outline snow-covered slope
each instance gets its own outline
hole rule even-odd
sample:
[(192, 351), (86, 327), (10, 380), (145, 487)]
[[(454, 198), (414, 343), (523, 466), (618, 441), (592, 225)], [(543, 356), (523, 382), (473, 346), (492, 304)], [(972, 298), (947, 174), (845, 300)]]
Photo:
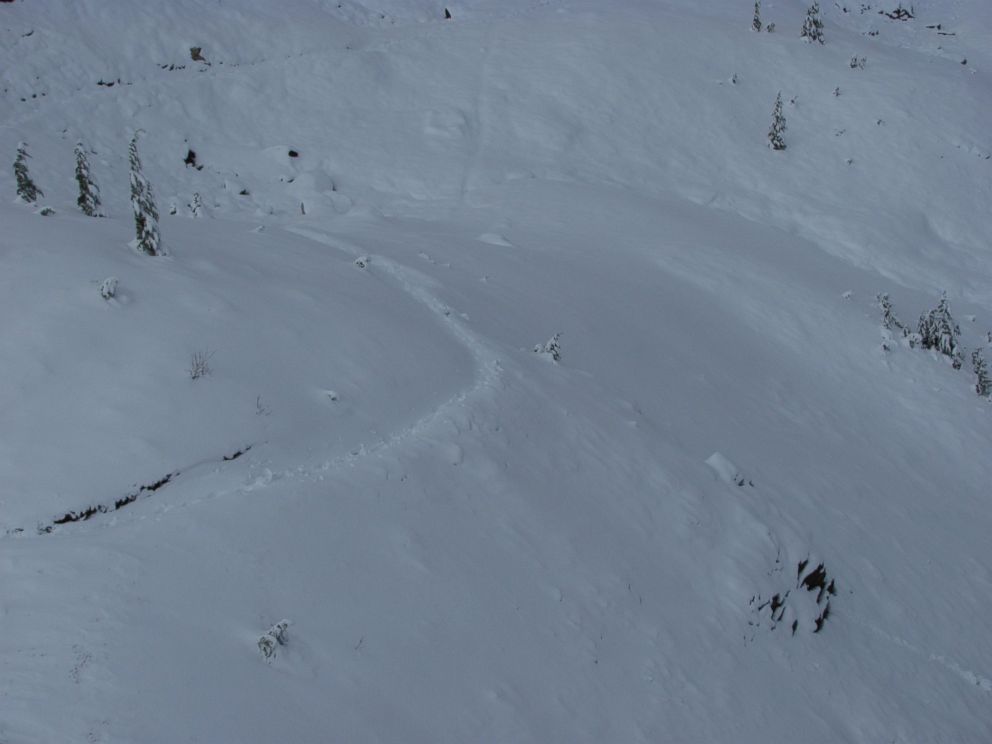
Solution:
[[(983, 630), (990, 611), (990, 411), (969, 370), (883, 331), (875, 294), (887, 292), (908, 327), (946, 291), (966, 350), (987, 349), (991, 323), (992, 13), (982, 1), (916, 2), (914, 20), (889, 20), (891, 6), (825, 7), (827, 44), (800, 41), (803, 2), (763, 3), (775, 33), (752, 34), (748, 3), (628, 0), (469, 0), (406, 2), (47, 1), (0, 4), (0, 153), (28, 140), (31, 172), (56, 215), (44, 218), (14, 199), (14, 179), (0, 181), (0, 664), (0, 742), (646, 741), (986, 742), (992, 734), (992, 646)], [(127, 142), (137, 129), (146, 172), (158, 197), (167, 259), (136, 254), (127, 198)], [(75, 212), (72, 147), (83, 139), (110, 218), (93, 220)], [(764, 140), (776, 92), (786, 100), (788, 149), (772, 153)], [(267, 662), (256, 647), (260, 634), (288, 618), (287, 640)], [(561, 332), (561, 361), (532, 349)], [(210, 374), (190, 380), (191, 355), (207, 353)], [(114, 275), (119, 295), (105, 302), (98, 287)], [(191, 219), (193, 193), (201, 194), (205, 216)], [(202, 171), (182, 163), (191, 148)]]

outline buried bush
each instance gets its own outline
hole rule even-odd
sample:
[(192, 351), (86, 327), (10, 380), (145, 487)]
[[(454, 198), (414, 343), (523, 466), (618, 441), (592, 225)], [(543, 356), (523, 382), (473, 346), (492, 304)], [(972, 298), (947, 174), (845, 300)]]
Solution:
[(282, 620), (271, 627), (259, 637), (257, 645), (264, 659), (268, 661), (275, 657), (277, 647), (286, 645), (288, 641), (287, 632), (288, 628), (291, 623), (287, 620)]
[(188, 371), (190, 379), (195, 381), (212, 373), (209, 362), (215, 352), (197, 351), (192, 354)]
[(560, 339), (561, 333), (556, 333), (553, 337), (543, 344), (534, 345), (533, 352), (550, 356), (552, 360), (556, 363), (560, 361), (561, 355)]

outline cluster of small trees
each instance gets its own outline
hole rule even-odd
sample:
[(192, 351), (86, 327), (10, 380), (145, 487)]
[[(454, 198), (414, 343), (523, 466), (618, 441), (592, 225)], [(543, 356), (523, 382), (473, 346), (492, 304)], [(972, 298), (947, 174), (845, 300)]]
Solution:
[(955, 369), (959, 369), (962, 365), (962, 358), (958, 340), (961, 332), (959, 326), (950, 314), (946, 294), (943, 294), (936, 307), (921, 315), (918, 324), (918, 334), (920, 345), (925, 349), (933, 349), (950, 358)]
[[(751, 27), (754, 32), (762, 32), (763, 26), (760, 15), (760, 0), (755, 0), (754, 7), (754, 13)], [(764, 27), (767, 32), (771, 33), (775, 31), (775, 24), (771, 23)]]
[[(135, 223), (137, 248), (146, 255), (159, 256), (166, 254), (159, 233), (159, 216), (150, 184), (143, 174), (141, 161), (137, 153), (137, 133), (132, 137), (129, 147), (130, 197)], [(75, 147), (75, 177), (78, 189), (77, 206), (86, 216), (97, 217), (104, 216), (101, 210), (100, 191), (92, 176), (85, 147), (80, 141)], [(26, 203), (33, 204), (45, 193), (31, 179), (27, 163), (29, 157), (27, 143), (18, 144), (14, 165), (17, 196)]]
[[(818, 0), (815, 0), (809, 8), (801, 30), (801, 37), (813, 42), (824, 43), (823, 34), (823, 24)], [(774, 22), (763, 27), (760, 12), (760, 0), (755, 0), (753, 17), (751, 25), (752, 31), (761, 32), (763, 28), (769, 32), (774, 32), (775, 28)]]
[[(960, 341), (961, 329), (950, 313), (946, 294), (942, 295), (937, 305), (921, 315), (914, 333), (896, 317), (888, 294), (881, 294), (876, 297), (882, 313), (882, 327), (889, 332), (898, 331), (912, 349), (918, 345), (924, 349), (931, 349), (949, 358), (954, 369), (959, 369), (963, 366), (964, 356)], [(976, 348), (971, 353), (972, 370), (975, 376), (975, 392), (983, 398), (992, 398), (992, 376), (981, 348)], [(887, 350), (888, 346), (883, 343), (883, 348)]]

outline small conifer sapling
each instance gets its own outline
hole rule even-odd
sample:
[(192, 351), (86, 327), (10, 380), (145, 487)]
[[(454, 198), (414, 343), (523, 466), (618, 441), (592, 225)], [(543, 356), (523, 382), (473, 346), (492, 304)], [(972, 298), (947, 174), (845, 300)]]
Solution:
[(984, 398), (992, 398), (992, 376), (989, 371), (988, 366), (981, 349), (975, 349), (971, 356), (973, 370), (976, 376), (976, 382), (975, 389), (977, 394)]
[(39, 196), (45, 195), (34, 183), (30, 177), (27, 164), (27, 160), (30, 156), (27, 151), (27, 144), (22, 142), (17, 145), (16, 157), (14, 164), (14, 170), (16, 181), (16, 192), (18, 197), (27, 203), (32, 203), (36, 202)]
[(83, 143), (79, 141), (75, 148), (76, 166), (75, 175), (78, 187), (77, 205), (86, 216), (97, 217), (103, 216), (100, 209), (101, 203), (99, 195), (99, 189), (93, 180), (91, 175), (88, 161)]
[(882, 325), (884, 329), (888, 331), (897, 330), (905, 337), (909, 335), (909, 331), (897, 317), (894, 312), (891, 301), (887, 293), (883, 293), (876, 296), (880, 308), (882, 312)]
[(755, 0), (754, 7), (754, 13), (752, 23), (752, 30), (759, 33), (762, 29), (762, 23), (760, 17), (760, 0)]
[(135, 221), (137, 249), (146, 254), (152, 256), (167, 255), (161, 243), (158, 221), (159, 217), (150, 185), (143, 174), (141, 162), (137, 150), (137, 133), (129, 144), (130, 191), (132, 207)]
[(768, 133), (769, 146), (775, 150), (783, 150), (787, 148), (782, 135), (786, 130), (786, 120), (783, 111), (783, 107), (781, 93), (778, 92), (773, 110), (773, 120)]

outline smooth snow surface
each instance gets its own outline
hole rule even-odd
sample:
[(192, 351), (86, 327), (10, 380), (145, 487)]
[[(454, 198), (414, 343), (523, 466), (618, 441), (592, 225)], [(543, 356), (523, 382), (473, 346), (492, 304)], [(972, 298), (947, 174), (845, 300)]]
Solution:
[[(27, 141), (31, 176), (46, 195), (36, 206), (17, 203), (11, 167), (0, 186), (0, 743), (67, 742), (974, 742), (992, 742), (992, 573), (988, 560), (992, 519), (992, 406), (975, 394), (970, 352), (992, 357), (992, 6), (981, 0), (918, 1), (908, 22), (879, 15), (896, 4), (823, 5), (826, 45), (800, 40), (804, 1), (761, 4), (776, 33), (751, 32), (751, 3), (678, 0), (291, 0), (37, 1), (0, 4), (0, 155)], [(910, 331), (944, 291), (961, 330), (963, 368), (881, 326), (880, 292)], [(138, 255), (128, 199), (127, 144), (135, 130), (169, 257)], [(75, 207), (73, 147), (83, 140), (108, 218), (86, 218)], [(765, 140), (777, 91), (785, 102), (787, 150), (773, 153)], [(532, 349), (561, 333), (557, 365)]]

